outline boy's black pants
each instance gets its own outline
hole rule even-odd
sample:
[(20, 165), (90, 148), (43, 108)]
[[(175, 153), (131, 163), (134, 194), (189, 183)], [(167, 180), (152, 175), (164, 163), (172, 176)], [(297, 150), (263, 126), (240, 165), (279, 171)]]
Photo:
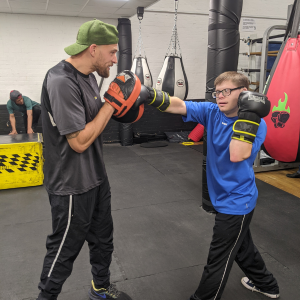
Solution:
[(254, 211), (246, 215), (232, 215), (217, 213), (215, 219), (215, 225), (213, 229), (213, 236), (206, 265), (203, 272), (199, 286), (195, 293), (200, 300), (216, 300), (221, 299), (228, 277), (234, 261), (236, 261), (239, 266), (249, 279), (252, 280), (255, 286), (265, 292), (279, 293), (279, 288), (276, 280), (273, 276), (267, 269), (265, 264), (259, 252), (255, 246), (252, 239), (249, 227)]
[(109, 267), (112, 259), (113, 245), (113, 223), (111, 213), (111, 196), (109, 183), (107, 177), (104, 182), (99, 186), (83, 194), (66, 196), (49, 195), (52, 214), (52, 221), (53, 233), (48, 236), (46, 241), (47, 253), (45, 257), (39, 287), (41, 291), (37, 300), (52, 300), (56, 299), (61, 291), (63, 284), (72, 272), (73, 264), (81, 249), (86, 240), (88, 243), (90, 254), (90, 262), (92, 266), (92, 277), (97, 288), (110, 286), (110, 274)]

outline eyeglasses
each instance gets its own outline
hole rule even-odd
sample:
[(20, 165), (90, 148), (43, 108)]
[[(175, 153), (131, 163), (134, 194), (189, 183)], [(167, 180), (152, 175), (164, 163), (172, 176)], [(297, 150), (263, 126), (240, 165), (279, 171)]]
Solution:
[(225, 97), (230, 95), (232, 91), (237, 90), (245, 87), (243, 86), (239, 86), (241, 87), (234, 88), (232, 89), (228, 88), (221, 90), (223, 91), (218, 91), (218, 90), (212, 93), (212, 97), (215, 98), (219, 98), (219, 95), (221, 92), (224, 97)]

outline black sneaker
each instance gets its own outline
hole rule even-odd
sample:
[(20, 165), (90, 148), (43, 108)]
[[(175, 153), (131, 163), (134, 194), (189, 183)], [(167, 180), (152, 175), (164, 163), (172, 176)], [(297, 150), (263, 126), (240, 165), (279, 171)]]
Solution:
[(261, 293), (266, 296), (270, 298), (279, 298), (280, 296), (279, 292), (278, 294), (276, 294), (263, 292), (263, 291), (255, 287), (255, 286), (251, 280), (248, 279), (250, 278), (244, 277), (241, 280), (241, 282), (244, 286), (245, 287), (253, 292), (256, 292)]
[(113, 284), (109, 284), (111, 285), (107, 288), (104, 288), (96, 289), (93, 280), (92, 283), (91, 289), (89, 292), (89, 298), (92, 300), (106, 299), (111, 300), (109, 299), (120, 300), (132, 300), (126, 293), (118, 291), (115, 285)]
[(298, 170), (297, 172), (290, 174), (286, 174), (287, 177), (292, 178), (300, 178), (300, 173)]

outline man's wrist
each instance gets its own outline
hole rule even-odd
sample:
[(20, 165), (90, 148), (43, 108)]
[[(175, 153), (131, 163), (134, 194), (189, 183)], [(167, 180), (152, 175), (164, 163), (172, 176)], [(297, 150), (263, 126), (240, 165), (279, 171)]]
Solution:
[(115, 112), (115, 108), (108, 102), (106, 102), (103, 104), (103, 108), (106, 109), (107, 109), (108, 112), (112, 114), (111, 115)]

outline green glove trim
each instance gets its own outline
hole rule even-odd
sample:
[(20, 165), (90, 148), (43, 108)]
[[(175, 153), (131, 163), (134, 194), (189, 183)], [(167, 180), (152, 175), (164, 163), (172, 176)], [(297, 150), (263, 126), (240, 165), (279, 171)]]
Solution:
[(147, 105), (151, 105), (155, 102), (156, 98), (156, 94), (157, 96), (156, 91), (153, 87), (154, 96), (153, 101)]
[[(153, 88), (148, 88), (151, 98), (150, 97), (151, 102), (149, 104), (156, 108), (162, 112), (164, 112), (170, 105), (170, 98), (169, 94), (163, 91), (157, 90)], [(151, 99), (153, 96), (153, 100)]]

